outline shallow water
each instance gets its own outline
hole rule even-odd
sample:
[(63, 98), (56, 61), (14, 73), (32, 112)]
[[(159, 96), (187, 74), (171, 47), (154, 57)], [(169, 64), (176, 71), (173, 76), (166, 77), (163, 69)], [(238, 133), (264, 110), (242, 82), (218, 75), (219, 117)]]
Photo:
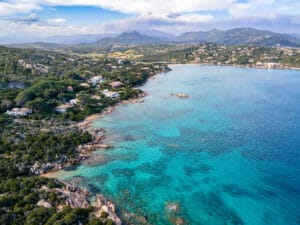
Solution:
[[(172, 72), (158, 75), (142, 88), (149, 94), (143, 104), (134, 104), (119, 106), (114, 113), (96, 122), (94, 127), (104, 127), (107, 131), (108, 141), (114, 145), (114, 149), (95, 152), (99, 161), (85, 163), (74, 170), (57, 172), (57, 176), (87, 187), (94, 193), (103, 193), (117, 203), (122, 213), (128, 212), (123, 218), (136, 224), (171, 224), (182, 219), (186, 224), (201, 225), (235, 224), (258, 225), (300, 225), (300, 72), (291, 70), (266, 70), (194, 65), (192, 66), (174, 66)], [(167, 209), (167, 203), (175, 203), (180, 205), (180, 210), (176, 212)], [(189, 94), (191, 98), (181, 99), (169, 94), (183, 92)], [(135, 216), (128, 217), (128, 213), (134, 213)]]

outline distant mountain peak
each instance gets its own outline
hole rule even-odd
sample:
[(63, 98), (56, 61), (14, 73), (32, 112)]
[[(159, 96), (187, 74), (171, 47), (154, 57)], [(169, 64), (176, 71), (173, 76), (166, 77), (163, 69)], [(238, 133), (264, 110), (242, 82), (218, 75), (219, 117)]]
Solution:
[(108, 38), (101, 39), (94, 44), (96, 44), (102, 46), (119, 45), (123, 46), (132, 45), (142, 45), (157, 44), (163, 42), (163, 40), (162, 39), (158, 37), (150, 36), (144, 34), (138, 33), (140, 32), (133, 30), (135, 31), (125, 32), (124, 32), (117, 36), (116, 37)]

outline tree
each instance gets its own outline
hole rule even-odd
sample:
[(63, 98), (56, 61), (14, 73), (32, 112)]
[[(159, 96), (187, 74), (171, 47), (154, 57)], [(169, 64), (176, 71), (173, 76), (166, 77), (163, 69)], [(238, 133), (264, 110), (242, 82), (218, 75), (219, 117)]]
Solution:
[(39, 112), (43, 111), (44, 112), (49, 110), (49, 107), (45, 100), (41, 98), (37, 98), (32, 101), (30, 101), (26, 102), (26, 106), (29, 108), (31, 108), (32, 110), (41, 111)]
[(24, 105), (26, 101), (29, 101), (33, 99), (34, 97), (34, 93), (33, 93), (29, 90), (25, 90), (21, 92), (20, 92), (17, 96), (15, 100), (16, 102), (19, 106)]

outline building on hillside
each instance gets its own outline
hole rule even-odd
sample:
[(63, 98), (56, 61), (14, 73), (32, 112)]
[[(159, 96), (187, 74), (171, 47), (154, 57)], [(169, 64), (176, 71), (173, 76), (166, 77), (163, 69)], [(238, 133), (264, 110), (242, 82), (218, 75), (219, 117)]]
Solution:
[(119, 97), (119, 93), (117, 92), (110, 91), (108, 90), (104, 90), (103, 93), (106, 97), (113, 98), (118, 98)]
[(91, 86), (87, 83), (81, 83), (80, 86), (83, 87), (89, 88)]
[(24, 107), (20, 108), (14, 108), (11, 110), (7, 110), (6, 114), (13, 116), (26, 116), (32, 113), (32, 110), (28, 108)]
[(73, 92), (74, 91), (73, 87), (69, 85), (67, 88), (68, 93), (69, 92)]
[(100, 83), (104, 82), (104, 81), (103, 77), (99, 75), (100, 76), (95, 76), (90, 79), (89, 82), (93, 84), (94, 86), (99, 84)]
[(71, 104), (65, 103), (67, 104), (63, 104), (61, 105), (56, 107), (55, 110), (55, 111), (59, 113), (63, 113), (67, 112), (67, 111), (71, 106)]
[(271, 62), (267, 63), (266, 62), (266, 67), (270, 69), (274, 68), (282, 66), (280, 65), (282, 64)]
[(78, 104), (79, 100), (80, 99), (74, 98), (76, 99), (72, 99), (68, 102), (72, 105), (74, 105)]
[(122, 82), (118, 81), (114, 81), (109, 84), (112, 88), (118, 88), (124, 86), (124, 84)]

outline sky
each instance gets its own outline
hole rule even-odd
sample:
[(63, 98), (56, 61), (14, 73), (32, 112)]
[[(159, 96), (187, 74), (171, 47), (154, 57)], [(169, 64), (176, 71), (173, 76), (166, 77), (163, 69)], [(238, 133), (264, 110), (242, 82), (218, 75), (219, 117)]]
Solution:
[(13, 39), (17, 38), (30, 39), (59, 35), (90, 34), (113, 33), (136, 30), (140, 31), (145, 30), (149, 31), (154, 30), (170, 33), (177, 35), (189, 31), (195, 31), (217, 29), (223, 30), (240, 27), (250, 27), (284, 33), (300, 33), (300, 0), (0, 0), (0, 37), (4, 37)]

